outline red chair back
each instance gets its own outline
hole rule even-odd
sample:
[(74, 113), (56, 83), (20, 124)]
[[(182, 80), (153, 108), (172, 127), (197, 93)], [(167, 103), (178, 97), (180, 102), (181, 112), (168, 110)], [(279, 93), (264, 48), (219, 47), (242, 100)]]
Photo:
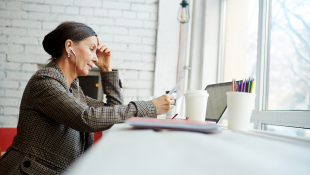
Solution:
[[(6, 152), (7, 148), (12, 144), (14, 136), (17, 134), (17, 129), (15, 128), (0, 128), (0, 158), (1, 156), (1, 152)], [(96, 143), (102, 136), (102, 132), (95, 132), (94, 135), (94, 143)]]
[(94, 145), (102, 136), (102, 132), (94, 132)]
[(14, 136), (17, 134), (17, 129), (15, 128), (0, 128), (0, 152), (6, 152), (7, 148), (12, 144)]

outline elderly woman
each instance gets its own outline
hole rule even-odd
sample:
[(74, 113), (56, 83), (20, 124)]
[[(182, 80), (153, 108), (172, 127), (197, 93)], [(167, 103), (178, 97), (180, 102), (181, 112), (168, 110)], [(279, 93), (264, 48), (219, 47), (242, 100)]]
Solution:
[[(108, 129), (114, 124), (124, 122), (128, 117), (146, 115), (150, 117), (156, 117), (157, 114), (163, 114), (169, 112), (173, 107), (173, 96), (168, 95), (164, 95), (151, 101), (132, 101), (127, 105), (123, 105), (123, 98), (121, 92), (122, 85), (117, 70), (112, 70), (110, 65), (111, 53), (110, 49), (104, 45), (100, 44), (96, 34), (92, 29), (84, 24), (73, 22), (64, 22), (58, 26), (55, 30), (46, 35), (43, 41), (43, 46), (46, 52), (52, 56), (51, 60), (44, 69), (37, 71), (30, 79), (24, 91), (21, 103), (20, 110), (17, 133), (12, 144), (4, 155), (0, 160), (0, 174), (59, 174), (66, 169), (92, 145), (93, 141), (93, 132), (102, 131)], [(103, 90), (107, 98), (107, 104), (84, 95), (78, 83), (77, 76), (86, 76), (92, 68), (94, 64), (100, 69)]]

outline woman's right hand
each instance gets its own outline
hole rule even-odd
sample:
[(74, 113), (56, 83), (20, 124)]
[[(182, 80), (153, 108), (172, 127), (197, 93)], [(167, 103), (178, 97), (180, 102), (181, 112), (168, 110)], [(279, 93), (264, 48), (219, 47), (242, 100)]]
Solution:
[(98, 46), (96, 52), (96, 53), (98, 60), (95, 64), (100, 70), (101, 71), (112, 71), (111, 66), (111, 50), (105, 45), (103, 45), (99, 43), (99, 39), (97, 37)]
[(155, 104), (157, 112), (157, 115), (165, 114), (171, 111), (174, 107), (174, 97), (173, 95), (169, 95), (165, 94), (166, 95), (163, 95), (159, 97), (152, 100), (153, 103)]

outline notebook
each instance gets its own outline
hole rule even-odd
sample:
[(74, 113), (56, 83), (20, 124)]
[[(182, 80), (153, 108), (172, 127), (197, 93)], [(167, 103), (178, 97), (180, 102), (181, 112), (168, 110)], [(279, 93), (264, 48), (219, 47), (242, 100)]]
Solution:
[(199, 132), (204, 133), (217, 133), (221, 132), (221, 128), (220, 126), (210, 122), (204, 121), (196, 121), (180, 120), (162, 119), (143, 117), (132, 117), (124, 121), (127, 123), (135, 127), (135, 128), (144, 129), (167, 129), (183, 131)]

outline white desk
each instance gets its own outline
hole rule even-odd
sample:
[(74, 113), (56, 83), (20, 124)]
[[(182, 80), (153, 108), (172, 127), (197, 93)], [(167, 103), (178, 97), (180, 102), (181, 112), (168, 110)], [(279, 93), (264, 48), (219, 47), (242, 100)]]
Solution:
[(113, 126), (103, 138), (88, 152), (78, 161), (68, 173), (74, 175), (96, 174), (117, 175), (198, 175), (214, 174), (215, 175), (263, 175), (270, 174), (274, 175), (297, 174), (310, 174), (310, 141), (299, 141), (253, 133), (237, 132), (226, 130), (219, 134), (213, 134), (211, 135), (191, 132), (169, 131), (137, 130), (126, 124), (118, 124)]

